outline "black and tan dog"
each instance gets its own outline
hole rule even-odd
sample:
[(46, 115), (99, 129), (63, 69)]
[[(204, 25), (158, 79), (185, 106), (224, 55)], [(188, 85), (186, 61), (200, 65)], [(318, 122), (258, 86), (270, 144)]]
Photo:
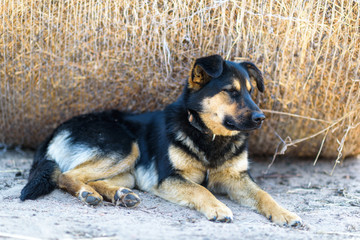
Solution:
[(302, 221), (299, 217), (278, 205), (269, 194), (259, 188), (248, 175), (248, 159), (247, 144), (248, 132), (260, 127), (265, 117), (251, 98), (253, 87), (250, 80), (254, 80), (259, 91), (264, 92), (263, 76), (255, 65), (249, 62), (237, 63), (223, 60), (219, 55), (196, 59), (182, 95), (176, 102), (168, 106), (162, 111), (145, 113), (138, 115), (112, 111), (83, 115), (73, 118), (59, 126), (53, 133), (38, 149), (35, 155), (28, 182), (21, 193), (21, 200), (33, 199), (50, 192), (57, 187), (65, 190), (89, 205), (98, 205), (103, 199), (127, 207), (136, 206), (140, 201), (139, 197), (129, 189), (136, 187), (152, 193), (172, 202), (198, 210), (210, 220), (224, 222), (231, 222), (233, 218), (231, 210), (210, 192), (225, 194), (238, 203), (251, 207), (274, 222), (280, 224), (297, 225)]

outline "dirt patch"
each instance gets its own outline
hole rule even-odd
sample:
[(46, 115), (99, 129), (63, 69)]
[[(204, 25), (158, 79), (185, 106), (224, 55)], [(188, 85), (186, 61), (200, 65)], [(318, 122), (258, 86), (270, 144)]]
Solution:
[(268, 192), (282, 205), (292, 211), (296, 212), (304, 220), (304, 226), (297, 228), (281, 227), (269, 222), (266, 218), (247, 208), (242, 207), (223, 196), (216, 196), (233, 210), (234, 216), (234, 222), (229, 224), (208, 222), (199, 212), (170, 203), (146, 192), (136, 191), (142, 199), (142, 203), (135, 209), (127, 209), (107, 204), (94, 208), (85, 205), (65, 192), (57, 190), (46, 196), (33, 201), (29, 200), (22, 203), (19, 199), (20, 191), (26, 182), (32, 159), (32, 152), (8, 151), (0, 154), (0, 238), (27, 239), (59, 239), (71, 238), (81, 239), (90, 238), (115, 239), (246, 239), (360, 239), (360, 158), (347, 159), (343, 164), (337, 166), (333, 176), (329, 175), (334, 164), (329, 160), (318, 162), (316, 166), (312, 166), (312, 161), (305, 161), (290, 159), (277, 160), (267, 172), (270, 159), (263, 161), (254, 161), (251, 165), (252, 175), (259, 185)]

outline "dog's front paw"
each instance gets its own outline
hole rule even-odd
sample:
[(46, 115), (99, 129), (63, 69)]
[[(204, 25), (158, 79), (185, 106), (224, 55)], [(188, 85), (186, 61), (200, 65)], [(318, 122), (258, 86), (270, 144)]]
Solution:
[(87, 204), (94, 206), (99, 205), (103, 200), (103, 199), (99, 194), (95, 192), (96, 193), (89, 192), (85, 190), (83, 190), (79, 192), (78, 197), (81, 201)]
[(231, 210), (224, 204), (220, 202), (221, 203), (217, 205), (212, 207), (209, 207), (209, 209), (206, 209), (205, 215), (210, 221), (219, 222), (224, 222), (228, 223), (232, 222), (233, 218), (233, 215)]
[(279, 225), (286, 226), (290, 226), (294, 227), (299, 226), (302, 224), (302, 220), (301, 219), (298, 215), (283, 208), (279, 206), (274, 209), (270, 210), (266, 213), (266, 217), (273, 222)]
[(124, 188), (120, 188), (120, 189), (116, 191), (113, 202), (117, 205), (124, 206), (122, 207), (132, 208), (137, 206), (141, 201), (139, 197), (132, 191), (130, 189)]

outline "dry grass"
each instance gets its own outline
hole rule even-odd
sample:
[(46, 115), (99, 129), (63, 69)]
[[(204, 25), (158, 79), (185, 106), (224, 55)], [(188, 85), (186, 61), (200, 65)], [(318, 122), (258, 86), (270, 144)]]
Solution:
[(285, 152), (292, 155), (316, 157), (320, 150), (323, 157), (342, 157), (359, 153), (360, 131), (360, 93), (359, 89), (360, 11), (359, 1), (340, 0), (336, 1), (295, 0), (245, 1), (227, 0), (201, 1), (177, 0), (170, 1), (150, 0), (118, 1), (12, 0), (0, 0), (0, 132), (0, 142), (30, 146), (35, 146), (59, 123), (76, 114), (108, 108), (118, 108), (124, 110), (142, 111), (159, 109), (176, 99), (180, 92), (192, 61), (196, 57), (217, 53), (231, 60), (251, 60), (261, 68), (265, 75), (267, 90), (258, 100), (268, 118), (262, 130), (255, 133), (251, 145), (252, 151), (258, 154), (269, 155)]

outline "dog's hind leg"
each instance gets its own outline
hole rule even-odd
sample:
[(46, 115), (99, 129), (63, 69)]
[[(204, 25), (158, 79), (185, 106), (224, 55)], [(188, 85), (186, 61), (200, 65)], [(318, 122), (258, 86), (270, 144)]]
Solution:
[(90, 205), (97, 205), (102, 202), (103, 199), (101, 195), (94, 190), (91, 186), (89, 186), (85, 183), (86, 179), (86, 175), (79, 175), (77, 171), (71, 171), (64, 173), (59, 176), (57, 184), (61, 189), (65, 190), (82, 201)]
[(92, 187), (99, 193), (107, 200), (110, 201), (116, 205), (118, 205), (129, 208), (137, 206), (140, 202), (140, 198), (133, 192), (129, 189), (135, 187), (135, 178), (130, 172), (126, 172), (118, 175), (114, 177), (108, 179), (91, 182), (87, 184)]
[[(89, 205), (98, 205), (104, 198), (100, 195), (104, 195), (106, 199), (113, 200), (115, 195), (111, 196), (111, 192), (115, 189), (113, 187), (117, 186), (117, 190), (119, 190), (119, 185), (127, 181), (130, 183), (128, 187), (133, 187), (135, 181), (129, 175), (125, 174), (130, 171), (134, 167), (136, 159), (139, 157), (139, 151), (137, 143), (135, 141), (132, 145), (130, 153), (127, 156), (119, 158), (110, 155), (91, 159), (81, 164), (73, 169), (61, 174), (60, 175), (57, 183), (59, 187), (67, 191)], [(113, 183), (118, 182), (118, 185)], [(124, 196), (120, 196), (121, 190), (118, 197)]]

